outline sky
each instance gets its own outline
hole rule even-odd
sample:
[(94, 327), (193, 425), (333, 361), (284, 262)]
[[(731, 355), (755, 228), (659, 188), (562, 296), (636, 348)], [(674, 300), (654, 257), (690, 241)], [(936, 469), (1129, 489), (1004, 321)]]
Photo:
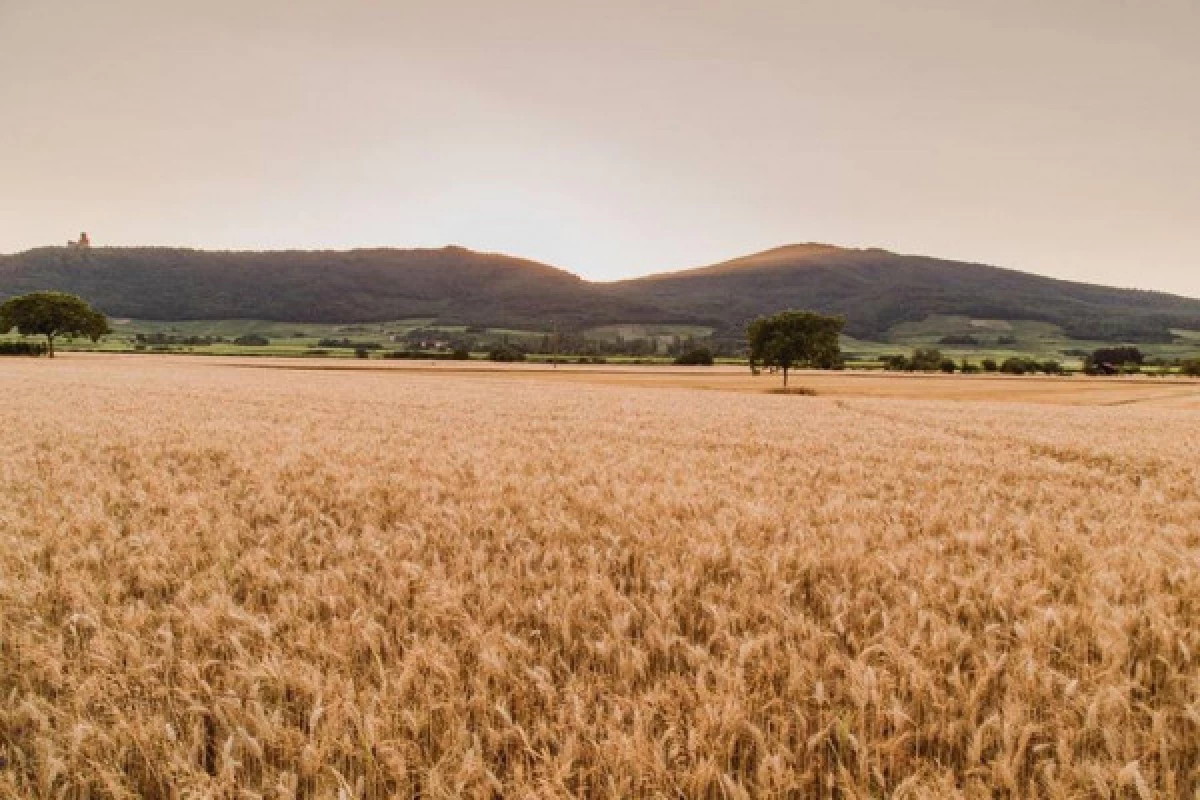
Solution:
[(0, 0), (0, 253), (64, 242), (86, 229), (96, 245), (174, 245), (226, 249), (464, 246), (537, 259), (598, 280), (704, 265), (784, 244), (814, 241), (991, 263), (1073, 280), (1200, 294), (1200, 0), (612, 0), (104, 0)]

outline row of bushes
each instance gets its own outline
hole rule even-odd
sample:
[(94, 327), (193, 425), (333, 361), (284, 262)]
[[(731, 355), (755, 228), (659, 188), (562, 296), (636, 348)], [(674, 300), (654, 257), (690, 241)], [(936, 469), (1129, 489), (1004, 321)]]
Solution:
[(707, 348), (702, 347), (693, 349), (681, 354), (674, 359), (674, 364), (679, 365), (704, 366), (711, 366), (714, 362), (714, 357), (712, 352)]
[(545, 359), (542, 363), (557, 364), (577, 364), (581, 365), (594, 364), (605, 364), (609, 362), (605, 356), (592, 356), (582, 355), (577, 357), (561, 356), (555, 356)]
[(998, 364), (993, 359), (985, 359), (982, 363), (984, 371), (997, 372), (1017, 375), (1041, 373), (1049, 375), (1060, 375), (1066, 373), (1061, 363), (1055, 360), (1038, 361), (1031, 358), (1011, 357)]
[[(450, 352), (437, 352), (401, 351), (388, 351), (381, 356), (385, 359), (416, 360), (456, 360), (461, 361), (470, 359), (470, 352), (464, 349), (460, 349)], [(365, 353), (365, 347), (361, 350)]]
[(360, 350), (376, 350), (383, 349), (383, 344), (376, 342), (371, 342), (357, 341), (346, 338), (339, 339), (333, 338), (320, 338), (317, 344), (320, 348), (340, 348)]
[(14, 342), (0, 342), (0, 356), (24, 356), (37, 357), (47, 354), (47, 348), (45, 344), (21, 341)]
[(509, 346), (501, 346), (492, 349), (488, 354), (488, 360), (495, 362), (506, 362), (508, 363), (526, 361), (526, 353), (519, 349)]
[(1063, 374), (1064, 370), (1061, 364), (1055, 360), (1038, 361), (1034, 359), (1017, 357), (1008, 358), (999, 363), (993, 359), (984, 359), (977, 365), (964, 359), (959, 363), (945, 356), (936, 348), (921, 348), (914, 351), (911, 356), (897, 355), (886, 356), (883, 360), (884, 368), (891, 371), (961, 373), (970, 374), (985, 372), (997, 372), (1017, 375), (1038, 373), (1051, 374)]

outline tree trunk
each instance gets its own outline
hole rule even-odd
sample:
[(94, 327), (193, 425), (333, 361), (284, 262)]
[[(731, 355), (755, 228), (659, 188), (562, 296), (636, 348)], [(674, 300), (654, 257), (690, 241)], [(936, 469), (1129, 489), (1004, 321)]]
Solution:
[(48, 357), (52, 359), (55, 355), (54, 344), (54, 337), (50, 335), (47, 335), (48, 347)]
[(786, 390), (787, 387), (788, 375), (788, 369), (786, 366), (782, 368), (783, 376), (783, 386)]

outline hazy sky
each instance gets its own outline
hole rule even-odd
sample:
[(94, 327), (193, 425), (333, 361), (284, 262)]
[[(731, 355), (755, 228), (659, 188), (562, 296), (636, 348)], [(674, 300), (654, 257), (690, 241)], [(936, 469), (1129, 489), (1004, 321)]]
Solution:
[(1200, 294), (1200, 0), (724, 0), (605, 0), (418, 0), (0, 0), (0, 253), (64, 241), (86, 228), (98, 244), (160, 244), (249, 249), (458, 244), (535, 258), (599, 279), (705, 264), (790, 242), (819, 241), (983, 261), (1074, 279)]

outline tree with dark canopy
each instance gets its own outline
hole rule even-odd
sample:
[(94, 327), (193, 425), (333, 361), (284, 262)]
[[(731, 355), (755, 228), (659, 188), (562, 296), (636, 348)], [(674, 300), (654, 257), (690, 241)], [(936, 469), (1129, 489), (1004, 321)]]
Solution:
[(0, 333), (6, 333), (15, 327), (22, 336), (42, 335), (46, 337), (48, 356), (54, 358), (54, 339), (61, 336), (86, 336), (95, 341), (104, 335), (112, 332), (104, 315), (94, 309), (84, 300), (76, 296), (58, 292), (41, 291), (10, 298), (0, 306)]
[(806, 366), (824, 369), (836, 368), (841, 362), (839, 336), (845, 324), (845, 317), (827, 316), (813, 312), (789, 310), (754, 320), (748, 327), (747, 336), (750, 348), (750, 367), (755, 372), (758, 364), (777, 367), (782, 371), (783, 387), (787, 387), (788, 371), (794, 366)]

